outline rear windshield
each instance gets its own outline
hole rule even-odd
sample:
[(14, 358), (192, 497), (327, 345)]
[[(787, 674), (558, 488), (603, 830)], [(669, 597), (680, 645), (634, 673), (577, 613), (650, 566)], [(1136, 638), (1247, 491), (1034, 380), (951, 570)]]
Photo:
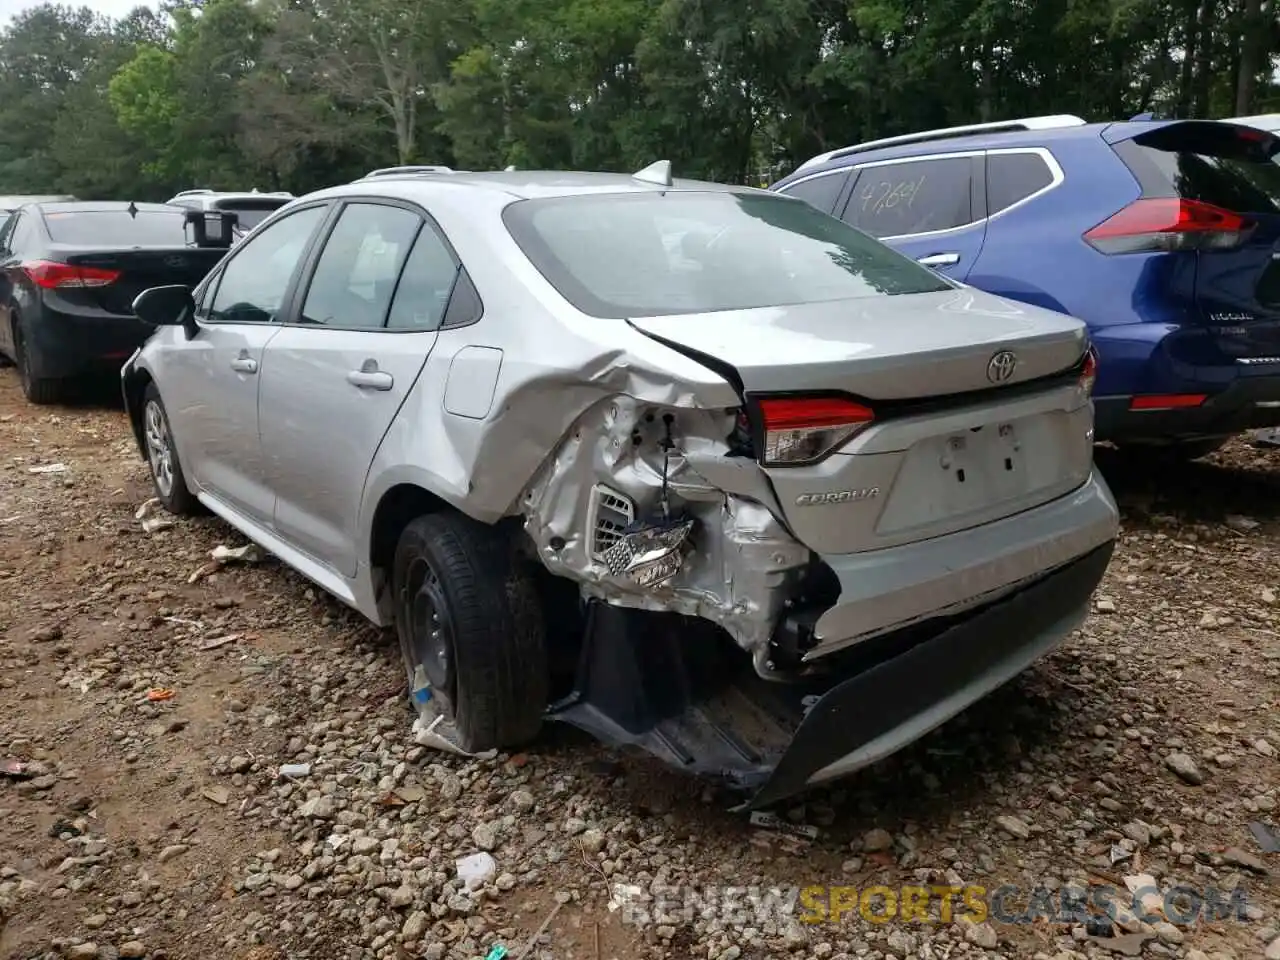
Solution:
[(1280, 139), (1269, 133), (1253, 128), (1226, 124), (1190, 122), (1165, 126), (1117, 145), (1117, 151), (1137, 177), (1146, 196), (1178, 196), (1208, 203), (1240, 213), (1280, 213), (1280, 165), (1276, 162), (1280, 149)]
[(257, 204), (251, 201), (219, 203), (217, 209), (221, 211), (232, 212), (237, 215), (239, 227), (246, 231), (254, 227), (283, 205), (279, 203), (270, 205)]
[(766, 194), (679, 191), (666, 193), (602, 194), (518, 201), (505, 209), (503, 218), (517, 243), (546, 279), (578, 309), (592, 316), (619, 318), (722, 311), (948, 290), (954, 287), (932, 271), (801, 200)]
[(184, 246), (187, 242), (184, 210), (164, 211), (139, 211), (133, 216), (125, 209), (104, 211), (43, 211), (44, 219), (53, 242), (89, 246)]

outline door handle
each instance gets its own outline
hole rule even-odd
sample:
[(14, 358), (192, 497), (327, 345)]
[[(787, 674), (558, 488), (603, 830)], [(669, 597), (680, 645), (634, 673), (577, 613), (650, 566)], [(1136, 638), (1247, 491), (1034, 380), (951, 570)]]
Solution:
[(374, 370), (363, 369), (348, 372), (346, 376), (347, 381), (358, 388), (385, 391), (391, 390), (394, 384), (394, 378), (390, 373)]
[(959, 253), (949, 252), (930, 255), (919, 258), (917, 262), (923, 265), (931, 267), (948, 266), (957, 264), (960, 260)]
[(949, 252), (930, 255), (919, 258), (917, 262), (923, 265), (931, 267), (956, 265), (960, 261), (960, 257), (959, 253)]
[(231, 361), (231, 365), (232, 369), (238, 372), (249, 374), (256, 373), (258, 365), (256, 360), (245, 356), (241, 356)]

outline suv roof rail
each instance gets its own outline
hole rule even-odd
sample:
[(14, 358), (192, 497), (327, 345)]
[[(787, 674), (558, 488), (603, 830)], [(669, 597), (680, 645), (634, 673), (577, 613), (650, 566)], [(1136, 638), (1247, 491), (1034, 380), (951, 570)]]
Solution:
[(806, 161), (798, 167), (797, 171), (808, 169), (836, 158), (891, 146), (927, 142), (981, 133), (1011, 132), (1059, 128), (1085, 125), (1087, 121), (1076, 115), (1046, 115), (1010, 120), (948, 127), (874, 140), (839, 148), (816, 156)]
[(368, 173), (361, 179), (366, 179), (375, 177), (425, 173), (449, 173), (453, 172), (451, 168), (443, 165), (403, 165), (377, 169)]
[(182, 190), (175, 194), (175, 197), (203, 195), (215, 192), (208, 188), (194, 188), (192, 189)]

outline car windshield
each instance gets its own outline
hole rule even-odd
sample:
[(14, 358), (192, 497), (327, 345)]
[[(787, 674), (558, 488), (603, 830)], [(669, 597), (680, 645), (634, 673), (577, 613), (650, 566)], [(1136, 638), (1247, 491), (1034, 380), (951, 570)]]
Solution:
[(52, 242), (88, 246), (184, 246), (187, 242), (185, 227), (185, 211), (178, 209), (171, 211), (139, 210), (132, 216), (126, 207), (116, 210), (45, 210), (44, 217)]
[(540, 272), (576, 308), (593, 316), (619, 318), (723, 311), (948, 290), (955, 287), (934, 272), (803, 201), (781, 196), (751, 193), (674, 191), (665, 193), (601, 194), (517, 201), (505, 208), (504, 219), (513, 237)]
[(219, 210), (237, 214), (239, 228), (247, 232), (256, 226), (283, 204), (266, 205), (249, 203), (225, 203), (218, 206)]

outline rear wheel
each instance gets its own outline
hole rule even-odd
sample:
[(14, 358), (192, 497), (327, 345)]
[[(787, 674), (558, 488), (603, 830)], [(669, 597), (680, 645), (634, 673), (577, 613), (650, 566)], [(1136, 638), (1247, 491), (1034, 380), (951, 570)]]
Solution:
[(395, 602), (395, 622), (412, 697), (424, 678), (438, 711), (454, 727), (458, 746), (471, 753), (516, 747), (538, 734), (549, 691), (544, 619), (533, 579), (514, 550), (509, 536), (454, 512), (422, 515), (410, 522), (400, 536), (393, 562), (392, 580)]
[(168, 511), (177, 515), (193, 515), (201, 512), (199, 502), (189, 490), (173, 439), (163, 402), (154, 383), (149, 383), (146, 389), (143, 402), (143, 436), (148, 462), (157, 496)]
[(36, 377), (33, 371), (32, 358), (28, 349), (22, 320), (14, 313), (12, 322), (13, 326), (14, 360), (18, 369), (21, 386), (24, 394), (29, 401), (36, 404), (45, 405), (57, 403), (62, 399), (64, 392), (63, 382), (57, 379)]

